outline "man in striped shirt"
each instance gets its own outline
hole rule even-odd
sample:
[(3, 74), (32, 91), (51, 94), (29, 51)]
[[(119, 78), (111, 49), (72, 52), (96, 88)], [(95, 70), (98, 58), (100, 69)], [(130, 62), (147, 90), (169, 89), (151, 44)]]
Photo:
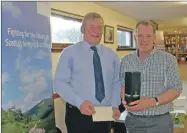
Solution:
[(168, 53), (154, 48), (154, 42), (156, 38), (156, 31), (153, 25), (148, 21), (140, 21), (136, 26), (136, 30), (134, 35), (137, 45), (137, 51), (123, 57), (121, 64), (121, 70), (120, 74), (121, 76), (122, 90), (125, 91), (125, 72), (141, 72), (141, 89), (140, 100), (135, 101), (130, 103), (131, 106), (127, 105), (125, 99), (123, 99), (123, 103), (128, 112), (125, 122), (126, 127), (128, 133), (173, 133), (173, 122), (169, 114), (169, 112), (173, 110), (172, 101), (176, 99), (180, 95), (182, 87), (180, 78), (179, 73), (178, 65), (175, 57)]

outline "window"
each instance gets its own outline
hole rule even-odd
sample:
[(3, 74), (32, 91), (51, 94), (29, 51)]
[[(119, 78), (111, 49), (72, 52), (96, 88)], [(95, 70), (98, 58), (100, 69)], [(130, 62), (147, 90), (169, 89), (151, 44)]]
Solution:
[(126, 49), (132, 50), (136, 49), (136, 45), (134, 40), (133, 37), (133, 30), (131, 29), (129, 29), (125, 27), (118, 26), (117, 31), (118, 45), (118, 49), (116, 50), (128, 50)]
[(81, 19), (73, 18), (74, 17), (69, 17), (62, 15), (52, 14), (50, 19), (51, 23), (51, 27), (52, 41), (52, 51), (57, 51), (59, 52), (64, 48), (70, 45), (72, 45), (82, 40), (83, 36), (80, 30), (81, 26)]

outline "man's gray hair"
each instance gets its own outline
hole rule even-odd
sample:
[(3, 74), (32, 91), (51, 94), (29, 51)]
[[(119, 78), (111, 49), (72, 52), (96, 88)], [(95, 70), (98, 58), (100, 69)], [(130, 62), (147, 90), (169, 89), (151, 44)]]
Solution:
[(136, 29), (137, 31), (137, 27), (140, 25), (145, 25), (146, 26), (151, 25), (153, 29), (153, 33), (156, 34), (156, 29), (154, 25), (149, 21), (143, 20), (139, 21), (136, 25)]
[(98, 18), (102, 20), (104, 24), (104, 21), (101, 15), (95, 12), (91, 12), (91, 13), (86, 14), (83, 19), (81, 27), (81, 32), (84, 33), (84, 26), (87, 20), (89, 19), (93, 19)]

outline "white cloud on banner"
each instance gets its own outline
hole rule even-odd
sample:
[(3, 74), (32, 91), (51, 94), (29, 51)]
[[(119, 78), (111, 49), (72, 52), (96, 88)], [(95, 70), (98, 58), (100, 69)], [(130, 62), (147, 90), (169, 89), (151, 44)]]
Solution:
[[(50, 70), (43, 69), (39, 68), (35, 68), (28, 65), (28, 64), (31, 59), (26, 58), (19, 55), (17, 56), (15, 68), (19, 75), (20, 83), (20, 84), (18, 87), (18, 91), (20, 91), (21, 95), (23, 92), (24, 97), (16, 99), (16, 100), (9, 101), (7, 105), (4, 105), (4, 108), (7, 109), (13, 106), (20, 109), (24, 112), (30, 109), (37, 104), (42, 100), (49, 97), (52, 97), (52, 87), (51, 89), (49, 88), (48, 79), (49, 79), (51, 75), (49, 75), (50, 71)], [(44, 54), (43, 54), (43, 55), (47, 56)]]
[(2, 2), (2, 11), (6, 11), (11, 12), (12, 16), (17, 17), (21, 16), (21, 11), (18, 7), (13, 4), (13, 2)]
[(9, 77), (9, 74), (7, 72), (3, 72), (2, 75), (2, 84), (3, 84), (8, 81)]
[(36, 56), (37, 59), (42, 59), (48, 57), (49, 57), (50, 53), (43, 50), (39, 50), (39, 51)]

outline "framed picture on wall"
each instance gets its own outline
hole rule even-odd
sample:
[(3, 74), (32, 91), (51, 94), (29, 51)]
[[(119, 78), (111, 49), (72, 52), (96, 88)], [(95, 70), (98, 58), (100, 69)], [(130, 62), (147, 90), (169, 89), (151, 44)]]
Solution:
[(114, 27), (106, 25), (104, 27), (104, 43), (106, 43), (113, 44), (114, 42)]

